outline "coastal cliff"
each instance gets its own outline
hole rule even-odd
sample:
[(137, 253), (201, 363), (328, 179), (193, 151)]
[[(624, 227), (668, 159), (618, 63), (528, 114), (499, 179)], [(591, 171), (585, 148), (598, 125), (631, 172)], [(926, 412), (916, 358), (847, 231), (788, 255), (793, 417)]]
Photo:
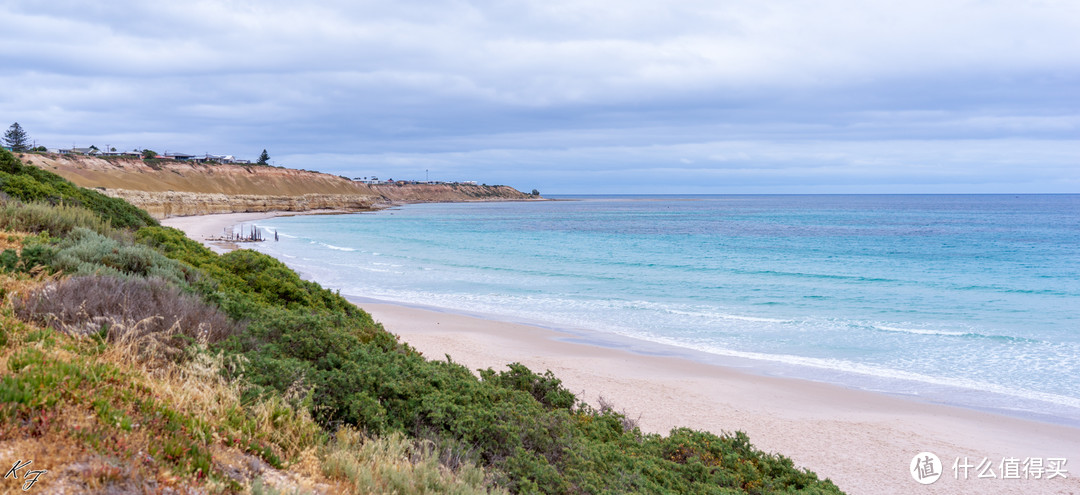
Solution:
[(425, 184), (415, 183), (365, 184), (334, 175), (311, 171), (252, 165), (195, 163), (191, 162), (45, 154), (19, 155), (24, 162), (55, 173), (82, 187), (98, 189), (110, 196), (121, 198), (145, 210), (157, 218), (218, 213), (283, 211), (303, 211), (321, 209), (360, 211), (397, 203), (529, 200), (538, 198), (509, 187), (468, 184)]
[(394, 203), (439, 202), (482, 201), (525, 200), (538, 199), (508, 186), (495, 185), (497, 186), (466, 184), (396, 184), (388, 184), (370, 185), (369, 188), (386, 201)]
[(101, 191), (110, 196), (120, 198), (146, 211), (155, 218), (160, 219), (171, 217), (225, 213), (280, 211), (293, 211), (297, 212), (323, 209), (353, 211), (373, 210), (378, 204), (373, 197), (353, 194), (254, 195), (248, 194), (229, 195), (220, 193), (205, 193), (170, 191), (161, 192), (118, 189), (106, 189)]

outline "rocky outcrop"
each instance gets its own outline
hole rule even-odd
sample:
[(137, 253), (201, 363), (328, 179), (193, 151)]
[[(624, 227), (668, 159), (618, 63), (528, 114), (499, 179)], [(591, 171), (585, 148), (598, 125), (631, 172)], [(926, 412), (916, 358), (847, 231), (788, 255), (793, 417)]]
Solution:
[(464, 184), (393, 184), (367, 185), (343, 177), (311, 171), (252, 165), (206, 164), (132, 158), (104, 158), (43, 154), (26, 154), (20, 157), (25, 162), (56, 173), (80, 186), (98, 189), (111, 196), (122, 198), (147, 211), (156, 218), (218, 213), (275, 211), (304, 211), (316, 209), (332, 209), (350, 211), (366, 210), (395, 203), (529, 200), (538, 198), (521, 192), (511, 187)]

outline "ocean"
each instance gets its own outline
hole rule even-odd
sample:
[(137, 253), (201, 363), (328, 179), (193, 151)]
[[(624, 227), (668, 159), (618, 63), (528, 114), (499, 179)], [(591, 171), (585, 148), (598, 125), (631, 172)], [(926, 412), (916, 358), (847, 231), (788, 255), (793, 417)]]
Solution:
[(645, 353), (672, 355), (743, 368), (751, 372), (807, 379), (1080, 426), (1080, 195), (728, 195), (722, 196), (577, 196), (542, 202), (419, 204), (360, 214), (282, 217), (254, 222), (270, 240), (256, 248), (282, 260), (306, 277), (347, 295), (566, 329), (580, 340)]

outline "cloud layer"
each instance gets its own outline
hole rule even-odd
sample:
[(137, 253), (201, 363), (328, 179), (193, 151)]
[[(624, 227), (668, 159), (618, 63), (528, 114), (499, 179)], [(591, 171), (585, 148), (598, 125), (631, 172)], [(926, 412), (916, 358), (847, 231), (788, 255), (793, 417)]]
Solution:
[(451, 178), (496, 182), (557, 192), (640, 192), (662, 183), (666, 192), (917, 192), (925, 190), (967, 192), (1077, 192), (1080, 146), (1080, 3), (1065, 1), (758, 2), (560, 1), (343, 1), (291, 2), (235, 0), (179, 3), (116, 1), (104, 6), (73, 2), (0, 2), (7, 27), (0, 35), (0, 118), (22, 123), (34, 138), (50, 146), (89, 145), (251, 155), (267, 147), (278, 164), (358, 176)]

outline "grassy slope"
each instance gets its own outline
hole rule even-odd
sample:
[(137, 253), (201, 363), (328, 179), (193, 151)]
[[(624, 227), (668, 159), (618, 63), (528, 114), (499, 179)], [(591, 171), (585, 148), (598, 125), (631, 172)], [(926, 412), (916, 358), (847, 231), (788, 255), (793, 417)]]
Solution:
[[(352, 429), (342, 429), (332, 438), (302, 410), (297, 410), (276, 396), (242, 402), (240, 381), (223, 379), (220, 372), (225, 365), (223, 356), (200, 352), (181, 363), (161, 359), (141, 346), (139, 339), (110, 339), (103, 334), (75, 337), (16, 319), (9, 302), (0, 313), (0, 440), (0, 452), (24, 460), (35, 460), (35, 469), (47, 469), (35, 488), (49, 491), (129, 493), (173, 489), (183, 493), (260, 491), (348, 493), (401, 492), (482, 493), (483, 472), (469, 465), (452, 472), (444, 469), (426, 447), (398, 434), (370, 441)], [(0, 275), (0, 286), (8, 293), (27, 290), (44, 281), (38, 277), (11, 273)], [(18, 492), (22, 485), (12, 480), (0, 485), (0, 493)]]
[(78, 187), (54, 174), (35, 167), (22, 164), (15, 156), (5, 150), (0, 150), (0, 191), (3, 195), (26, 203), (33, 202), (45, 202), (70, 206), (83, 206), (94, 212), (113, 227), (133, 229), (158, 224), (147, 213), (121, 200), (109, 197), (95, 191)]
[[(246, 250), (218, 256), (176, 231), (145, 222), (138, 231), (111, 227), (116, 208), (93, 210), (16, 204), (0, 209), (0, 226), (50, 234), (2, 234), (12, 249), (0, 255), (5, 295), (0, 342), (0, 434), (0, 451), (22, 452), (52, 467), (53, 483), (72, 483), (80, 488), (193, 487), (215, 491), (258, 489), (264, 479), (286, 486), (333, 492), (470, 492), (504, 489), (520, 493), (570, 493), (669, 492), (708, 493), (839, 492), (832, 484), (793, 467), (789, 459), (756, 451), (742, 433), (719, 436), (680, 428), (664, 436), (643, 434), (619, 414), (582, 405), (551, 373), (539, 375), (517, 364), (502, 372), (484, 370), (480, 379), (459, 364), (424, 359), (338, 295), (303, 280), (277, 260)], [(35, 185), (9, 179), (21, 175), (57, 190), (61, 179), (10, 166), (1, 187), (15, 198)], [(131, 305), (87, 304), (125, 286), (149, 313), (128, 312)], [(182, 323), (183, 314), (217, 312), (227, 315), (214, 329)]]

